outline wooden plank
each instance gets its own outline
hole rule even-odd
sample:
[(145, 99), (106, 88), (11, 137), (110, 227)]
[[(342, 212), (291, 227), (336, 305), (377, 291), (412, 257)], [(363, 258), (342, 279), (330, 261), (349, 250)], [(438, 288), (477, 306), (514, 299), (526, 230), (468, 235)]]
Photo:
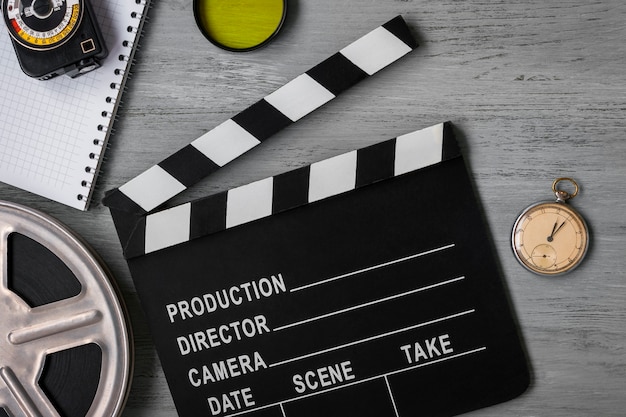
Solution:
[[(573, 0), (513, 2), (501, 1), (348, 1), (319, 0), (292, 2), (284, 29), (269, 46), (254, 52), (238, 54), (220, 50), (207, 42), (195, 25), (190, 1), (155, 2), (111, 144), (95, 199), (136, 175), (389, 18), (401, 13), (414, 29), (421, 45), (411, 56), (351, 90), (329, 105), (284, 131), (181, 196), (186, 200), (237, 186), (445, 120), (454, 122), (490, 228), (535, 374), (531, 390), (516, 400), (470, 414), (477, 416), (622, 416), (626, 407), (626, 258), (623, 251), (626, 246), (626, 144), (624, 140), (626, 100), (626, 6), (619, 0), (596, 2)], [(172, 416), (175, 411), (107, 210), (97, 203), (84, 214), (0, 183), (0, 198), (32, 206), (55, 216), (77, 231), (99, 252), (114, 273), (129, 308), (136, 341), (136, 370), (125, 417)], [(551, 199), (550, 185), (554, 177), (573, 176), (582, 188), (572, 203), (586, 217), (593, 235), (587, 260), (572, 274), (557, 278), (537, 278), (518, 265), (510, 249), (510, 230), (519, 212), (534, 201)]]

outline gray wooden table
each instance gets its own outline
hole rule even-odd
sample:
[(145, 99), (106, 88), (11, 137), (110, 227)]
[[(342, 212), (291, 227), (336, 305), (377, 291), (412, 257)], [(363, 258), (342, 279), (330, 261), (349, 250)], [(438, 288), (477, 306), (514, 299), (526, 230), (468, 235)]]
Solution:
[[(129, 308), (136, 346), (135, 373), (124, 417), (175, 416), (175, 410), (107, 209), (98, 203), (106, 190), (118, 186), (385, 21), (402, 13), (422, 45), (402, 61), (350, 90), (332, 103), (285, 130), (190, 190), (180, 198), (189, 199), (220, 191), (447, 120), (454, 123), (487, 219), (533, 368), (533, 382), (527, 393), (512, 401), (470, 414), (477, 416), (626, 416), (626, 143), (624, 139), (626, 100), (626, 6), (622, 0), (440, 1), (394, 0), (292, 0), (284, 29), (272, 44), (255, 52), (239, 54), (219, 50), (204, 39), (195, 26), (190, 0), (155, 1), (111, 143), (92, 209), (83, 213), (0, 183), (0, 198), (38, 208), (66, 223), (88, 241), (111, 268)], [(551, 180), (563, 176), (575, 177), (582, 190), (572, 203), (589, 222), (592, 240), (586, 262), (571, 274), (557, 278), (540, 278), (524, 270), (514, 258), (509, 243), (511, 227), (519, 212), (534, 201), (551, 199)]]

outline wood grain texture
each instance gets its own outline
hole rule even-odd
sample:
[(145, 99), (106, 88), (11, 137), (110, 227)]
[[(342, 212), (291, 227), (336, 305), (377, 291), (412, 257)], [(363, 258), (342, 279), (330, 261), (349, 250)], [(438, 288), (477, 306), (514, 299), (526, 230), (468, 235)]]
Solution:
[[(85, 238), (109, 265), (128, 305), (136, 343), (135, 375), (124, 417), (165, 417), (176, 413), (107, 210), (98, 203), (105, 190), (118, 186), (388, 19), (402, 13), (419, 40), (420, 47), (403, 60), (371, 78), (213, 175), (179, 198), (187, 200), (263, 178), (449, 119), (455, 125), (493, 238), (533, 368), (532, 387), (519, 399), (468, 414), (474, 416), (625, 416), (626, 404), (626, 118), (626, 5), (620, 0), (441, 1), (393, 0), (292, 0), (284, 29), (270, 45), (256, 52), (237, 54), (216, 49), (196, 29), (190, 0), (155, 1), (107, 156), (93, 207), (84, 214), (0, 183), (0, 198), (35, 207), (60, 219)], [(510, 230), (519, 212), (533, 202), (551, 199), (550, 185), (554, 177), (572, 176), (581, 184), (581, 194), (571, 202), (586, 218), (593, 236), (586, 262), (571, 274), (557, 278), (537, 278), (518, 265), (509, 246)]]

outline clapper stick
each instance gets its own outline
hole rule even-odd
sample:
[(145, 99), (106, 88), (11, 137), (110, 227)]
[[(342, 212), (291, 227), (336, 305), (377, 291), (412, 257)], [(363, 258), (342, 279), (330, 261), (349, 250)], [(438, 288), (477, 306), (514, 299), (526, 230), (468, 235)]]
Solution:
[(128, 259), (153, 252), (301, 206), (364, 187), (374, 183), (421, 169), (460, 156), (451, 124), (447, 122), (409, 133), (374, 145), (343, 154), (290, 171), (186, 203), (149, 213), (137, 219), (133, 233), (124, 242), (124, 256)]
[(102, 202), (111, 209), (120, 237), (124, 241), (135, 227), (136, 220), (283, 129), (325, 104), (350, 87), (394, 62), (416, 48), (417, 44), (403, 18), (399, 15), (349, 45), (230, 119), (219, 125), (170, 156), (120, 187), (109, 191)]

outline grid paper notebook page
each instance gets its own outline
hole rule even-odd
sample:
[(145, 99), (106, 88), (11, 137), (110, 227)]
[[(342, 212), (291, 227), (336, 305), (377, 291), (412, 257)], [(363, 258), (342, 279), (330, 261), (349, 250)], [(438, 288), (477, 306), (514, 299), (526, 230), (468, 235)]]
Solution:
[[(135, 40), (141, 28), (143, 14), (148, 2), (131, 0), (112, 0), (90, 3), (94, 9), (109, 52), (101, 68), (74, 79), (63, 75), (43, 82), (26, 76), (21, 70), (8, 33), (4, 24), (0, 24), (0, 124), (0, 181), (81, 210), (87, 209), (119, 100), (134, 50)], [(121, 61), (120, 56), (127, 57)]]

